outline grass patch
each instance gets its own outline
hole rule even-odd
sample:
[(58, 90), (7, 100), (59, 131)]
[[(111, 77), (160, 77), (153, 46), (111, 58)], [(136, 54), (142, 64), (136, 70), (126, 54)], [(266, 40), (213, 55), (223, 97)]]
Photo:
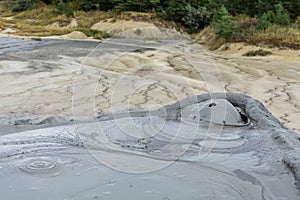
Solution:
[(294, 43), (299, 43), (300, 41), (300, 29), (291, 27), (282, 27), (278, 25), (274, 25), (264, 30), (266, 31), (263, 31), (256, 33), (254, 39), (260, 40), (261, 39), (265, 39), (269, 41), (280, 41)]
[(93, 37), (95, 39), (99, 39), (112, 37), (109, 34), (101, 31), (88, 29), (86, 28), (77, 28), (73, 30), (79, 31), (83, 33), (89, 37)]
[(216, 32), (214, 27), (212, 26), (208, 26), (210, 27), (206, 27), (203, 31), (198, 34), (195, 34), (193, 37), (201, 44), (207, 45), (208, 46), (210, 50), (215, 50), (219, 48), (224, 44), (226, 43), (226, 40), (222, 38), (216, 36), (215, 32)]
[(44, 36), (61, 35), (67, 34), (73, 31), (71, 30), (73, 29), (67, 29), (53, 28), (45, 26), (32, 26), (32, 25), (28, 23), (24, 23), (24, 21), (20, 21), (15, 24), (15, 27), (18, 31), (15, 33), (22, 36), (31, 36), (40, 37)]
[(7, 4), (6, 6), (4, 2), (0, 2), (0, 16), (3, 17), (9, 17), (14, 15), (14, 13), (10, 10), (12, 9), (8, 8)]
[(54, 12), (54, 8), (50, 6), (46, 6), (41, 8), (31, 10), (27, 10), (19, 13), (15, 16), (14, 15), (14, 19), (21, 20), (23, 21), (25, 19), (30, 25), (37, 26), (45, 26), (55, 22), (57, 22), (61, 25), (63, 26), (68, 24), (71, 22), (71, 18), (69, 18), (64, 15), (58, 15)]
[[(42, 36), (64, 35), (70, 33), (74, 31), (79, 31), (83, 33), (89, 37), (92, 37), (96, 39), (108, 38), (111, 36), (105, 32), (78, 27), (80, 28), (55, 28), (47, 26), (39, 25), (32, 25), (35, 24), (30, 21), (17, 20), (13, 19), (15, 20), (4, 20), (7, 22), (14, 25), (14, 27), (17, 31), (16, 34), (18, 35), (25, 36), (44, 37)], [(2, 24), (0, 20), (0, 29)], [(3, 22), (3, 25), (7, 24)]]
[(16, 32), (16, 34), (20, 35), (21, 36), (31, 36), (40, 37), (51, 36), (55, 36), (64, 35), (69, 33), (73, 31), (69, 29), (64, 29), (50, 28), (40, 27), (36, 27), (36, 29), (34, 30), (29, 29), (31, 28), (23, 28), (23, 29)]
[(258, 49), (260, 50), (255, 50), (247, 52), (248, 53), (243, 54), (243, 56), (249, 56), (247, 57), (256, 56), (265, 56), (273, 54), (271, 53), (273, 52), (262, 50), (264, 49)]
[(75, 14), (78, 22), (79, 27), (83, 28), (87, 28), (90, 29), (93, 25), (101, 20), (104, 20), (113, 17), (113, 14), (108, 12), (96, 11), (85, 12), (81, 11), (77, 11)]
[[(67, 17), (64, 15), (58, 15), (54, 12), (54, 8), (50, 6), (44, 6), (44, 7), (36, 9), (24, 11), (16, 14), (13, 18), (9, 19), (0, 19), (0, 29), (4, 28), (8, 25), (13, 28), (17, 30), (16, 35), (26, 36), (41, 37), (45, 36), (62, 35), (70, 33), (73, 31), (78, 31), (82, 32), (89, 37), (92, 37), (96, 39), (109, 38), (110, 36), (109, 34), (104, 32), (95, 30), (91, 30), (90, 27), (101, 20), (106, 19), (112, 17), (111, 13), (95, 11), (87, 12), (79, 11), (75, 12), (78, 23), (78, 28), (63, 28), (66, 26), (72, 21), (72, 18)], [(47, 26), (55, 22), (58, 23), (60, 27), (53, 27)]]
[[(254, 31), (252, 36), (246, 40), (230, 41), (231, 42), (244, 42), (248, 44), (254, 45), (271, 47), (288, 48), (297, 50), (300, 49), (300, 29), (295, 26), (288, 27), (284, 27), (277, 25), (273, 25), (265, 30), (258, 30)], [(219, 49), (227, 41), (215, 35), (215, 27), (211, 26), (206, 28), (199, 34), (195, 36), (200, 43), (207, 44), (211, 50)], [(258, 54), (263, 52), (257, 52)]]
[(82, 28), (55, 28), (44, 26), (33, 26), (29, 24), (18, 22), (20, 23), (16, 23), (16, 28), (20, 30), (16, 33), (19, 35), (24, 36), (33, 36), (37, 37), (50, 36), (57, 35), (55, 36), (64, 35), (70, 33), (74, 31), (79, 31), (83, 33), (89, 37), (93, 37), (95, 39), (109, 38), (111, 36), (110, 35), (106, 33), (101, 31), (93, 30)]
[(6, 24), (17, 24), (15, 23), (19, 22), (19, 20), (13, 19), (6, 19), (2, 18), (1, 21)]
[(6, 23), (4, 23), (0, 18), (0, 30), (5, 28), (6, 27)]
[(50, 6), (45, 6), (40, 8), (29, 10), (27, 10), (16, 14), (18, 15), (14, 16), (15, 19), (20, 19), (37, 20), (47, 20), (53, 18), (57, 16), (54, 11), (54, 8)]
[(71, 19), (66, 17), (67, 16), (61, 15), (58, 16), (44, 20), (28, 20), (28, 23), (34, 26), (46, 26), (51, 24), (55, 22), (58, 22), (59, 25), (62, 26), (68, 25), (71, 21)]
[(255, 44), (256, 43), (264, 43), (270, 46), (283, 47), (287, 47), (295, 49), (300, 49), (300, 29), (296, 27), (282, 27), (278, 25), (273, 25), (268, 28), (264, 31), (260, 31), (256, 33), (250, 42)]

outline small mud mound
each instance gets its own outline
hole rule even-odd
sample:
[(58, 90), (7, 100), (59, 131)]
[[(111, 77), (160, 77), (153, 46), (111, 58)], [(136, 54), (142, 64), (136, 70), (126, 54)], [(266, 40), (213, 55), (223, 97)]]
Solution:
[(119, 20), (109, 20), (107, 21), (102, 21), (94, 25), (93, 25), (91, 29), (106, 32), (111, 35), (115, 37), (121, 38), (138, 39), (185, 39), (189, 37), (175, 30), (156, 27), (153, 23), (147, 22)]
[(61, 37), (64, 39), (79, 40), (83, 40), (88, 38), (85, 34), (79, 31), (74, 31), (70, 33)]

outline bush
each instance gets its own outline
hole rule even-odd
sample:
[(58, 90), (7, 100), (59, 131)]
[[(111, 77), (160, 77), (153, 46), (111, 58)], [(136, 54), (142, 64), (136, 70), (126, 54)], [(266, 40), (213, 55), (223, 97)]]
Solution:
[(67, 17), (74, 17), (74, 12), (72, 8), (73, 7), (68, 6), (67, 8), (66, 6), (66, 9), (64, 13)]
[(155, 12), (157, 7), (160, 2), (160, 0), (151, 0), (149, 1), (152, 6), (152, 12)]
[(281, 2), (275, 5), (275, 14), (273, 19), (274, 23), (275, 24), (283, 26), (288, 26), (290, 23), (290, 18), (288, 13), (287, 10), (285, 10)]
[(81, 10), (85, 11), (98, 10), (100, 6), (98, 5), (100, 4), (95, 1), (87, 0), (82, 0), (80, 1), (79, 2), (79, 6)]
[(57, 3), (55, 11), (56, 14), (63, 14), (67, 16), (68, 17), (73, 17), (74, 15), (74, 13), (72, 7), (69, 6), (61, 0)]
[(264, 13), (262, 16), (258, 17), (258, 24), (257, 29), (260, 30), (264, 30), (266, 29), (272, 25), (272, 19), (270, 18), (270, 14), (268, 14)]
[(237, 25), (237, 31), (234, 36), (234, 39), (240, 41), (249, 41), (255, 33), (256, 31), (256, 27), (258, 23), (257, 19), (249, 17), (249, 16), (244, 15), (240, 15), (236, 17), (235, 17)]
[(201, 7), (198, 9), (195, 8), (190, 5), (189, 4), (186, 8), (187, 10), (187, 14), (188, 15), (184, 16), (182, 20), (184, 25), (188, 28), (188, 32), (190, 33), (194, 33), (198, 31), (199, 29), (203, 28), (207, 25), (209, 24), (210, 18), (210, 14), (205, 7)]
[(259, 17), (258, 18), (258, 24), (257, 29), (260, 30), (265, 30), (273, 24), (284, 26), (288, 26), (290, 23), (290, 18), (288, 12), (284, 8), (282, 5), (282, 3), (279, 3), (274, 6), (275, 8), (275, 12), (273, 11), (268, 11), (267, 13), (263, 13), (263, 15)]
[(239, 28), (237, 24), (231, 19), (231, 15), (228, 12), (226, 8), (222, 5), (220, 9), (219, 14), (220, 14), (217, 20), (216, 29), (216, 35), (219, 37), (223, 38), (227, 41), (229, 41), (233, 39), (235, 34), (238, 30)]
[(181, 21), (184, 16), (186, 16), (187, 12), (186, 8), (188, 4), (186, 1), (187, 0), (178, 1), (180, 0), (169, 0), (168, 2), (167, 0), (167, 5), (165, 6), (165, 10), (163, 11), (164, 15), (165, 18), (176, 21)]
[(66, 4), (61, 0), (57, 3), (56, 8), (55, 10), (57, 14), (64, 14), (64, 13), (66, 9)]
[(12, 11), (16, 12), (20, 11), (24, 11), (27, 10), (32, 9), (33, 4), (35, 0), (12, 0), (10, 1), (13, 5)]

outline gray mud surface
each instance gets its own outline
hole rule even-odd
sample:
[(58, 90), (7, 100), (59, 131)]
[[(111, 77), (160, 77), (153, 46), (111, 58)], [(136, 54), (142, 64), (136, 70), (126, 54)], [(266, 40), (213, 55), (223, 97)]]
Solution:
[(75, 41), (56, 39), (46, 39), (36, 40), (32, 39), (12, 38), (4, 38), (2, 37), (0, 41), (0, 58), (4, 60), (9, 59), (25, 60), (26, 61), (29, 59), (56, 59), (60, 56), (63, 55), (67, 56), (68, 55), (76, 57), (77, 56), (84, 56), (88, 54), (92, 48), (95, 48), (98, 44), (98, 42), (88, 41)]
[(202, 103), (212, 98), (224, 98), (224, 94), (220, 93), (211, 95), (206, 94), (187, 98), (175, 103), (156, 110), (148, 111), (120, 113), (114, 117), (105, 114), (98, 117), (98, 121), (73, 125), (52, 127), (0, 136), (0, 155), (1, 163), (0, 178), (0, 190), (6, 199), (76, 199), (114, 199), (127, 198), (152, 199), (202, 199), (299, 199), (299, 150), (300, 142), (297, 134), (287, 129), (259, 102), (243, 94), (227, 93), (225, 97), (231, 103), (244, 109), (251, 120), (251, 125), (244, 127), (219, 126), (203, 122), (195, 121), (193, 115), (183, 114), (188, 107)]
[[(210, 93), (203, 83), (203, 77), (181, 56), (194, 53), (201, 60), (202, 68), (206, 73), (214, 75), (208, 54), (202, 48), (188, 41), (147, 41), (116, 39), (111, 42), (89, 42), (54, 40), (35, 41), (9, 38), (0, 40), (1, 48), (0, 63), (3, 70), (0, 75), (2, 80), (1, 94), (0, 139), (0, 198), (7, 200), (26, 200), (43, 199), (47, 200), (126, 199), (259, 199), (283, 200), (288, 199), (300, 199), (300, 143), (298, 135), (286, 127), (257, 100), (243, 94), (235, 93)], [(250, 125), (241, 127), (223, 126), (197, 120), (196, 112), (190, 112), (211, 99), (225, 99), (243, 109), (251, 121)], [(133, 93), (130, 100), (125, 92), (132, 89)], [(102, 65), (108, 61), (113, 61), (110, 66)], [(160, 106), (148, 107), (156, 103)], [(93, 87), (96, 81), (99, 87)], [(91, 89), (93, 96), (88, 96)], [(77, 85), (74, 91), (74, 81)], [(113, 102), (115, 107), (110, 109)]]

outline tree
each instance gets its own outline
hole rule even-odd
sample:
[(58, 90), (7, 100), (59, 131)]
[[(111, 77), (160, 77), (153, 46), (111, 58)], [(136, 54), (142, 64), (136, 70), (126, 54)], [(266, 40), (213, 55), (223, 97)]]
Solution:
[(55, 11), (58, 14), (63, 14), (67, 16), (68, 17), (73, 17), (74, 15), (72, 7), (69, 6), (61, 0), (57, 3)]
[(57, 3), (56, 8), (56, 13), (59, 14), (64, 14), (64, 13), (66, 9), (66, 4), (61, 0)]
[(95, 10), (99, 9), (99, 4), (97, 0), (82, 0), (78, 1), (79, 3), (79, 8), (82, 10), (86, 11)]
[(193, 7), (190, 5), (189, 5), (186, 7), (187, 13), (183, 18), (182, 20), (184, 25), (188, 28), (188, 32), (190, 33), (194, 33), (198, 31), (199, 29), (203, 28), (207, 25), (209, 24), (210, 18), (210, 14), (205, 7), (201, 7), (197, 9)]
[(290, 18), (288, 13), (283, 6), (281, 2), (275, 5), (275, 11), (274, 20), (273, 18), (274, 23), (278, 25), (285, 26), (289, 25), (290, 21)]
[(288, 1), (289, 3), (287, 9), (290, 15), (293, 19), (296, 19), (299, 15), (300, 17), (300, 1), (298, 0), (292, 0)]
[(155, 11), (157, 6), (159, 5), (160, 1), (161, 0), (151, 0), (149, 1), (152, 7), (152, 11)]
[(218, 12), (218, 16), (216, 24), (216, 35), (220, 37), (226, 39), (224, 40), (229, 41), (233, 39), (234, 37), (235, 32), (237, 32), (238, 28), (237, 24), (231, 19), (231, 15), (228, 12), (224, 5), (223, 4)]
[(169, 0), (165, 6), (165, 10), (166, 18), (172, 20), (180, 22), (182, 19), (187, 13), (186, 6), (187, 8), (188, 4), (186, 0)]
[(33, 4), (35, 0), (10, 0), (10, 3), (14, 4), (13, 5), (12, 11), (16, 12), (20, 11), (24, 11), (27, 10), (32, 9)]
[[(268, 14), (264, 13), (262, 16), (258, 17), (258, 24), (257, 29), (260, 30), (264, 30), (268, 28), (268, 27), (272, 25), (272, 19), (270, 19), (270, 13)], [(271, 10), (270, 12), (272, 12)]]
[(99, 9), (105, 11), (107, 11), (113, 9), (116, 4), (116, 0), (97, 0), (97, 2), (100, 7)]

